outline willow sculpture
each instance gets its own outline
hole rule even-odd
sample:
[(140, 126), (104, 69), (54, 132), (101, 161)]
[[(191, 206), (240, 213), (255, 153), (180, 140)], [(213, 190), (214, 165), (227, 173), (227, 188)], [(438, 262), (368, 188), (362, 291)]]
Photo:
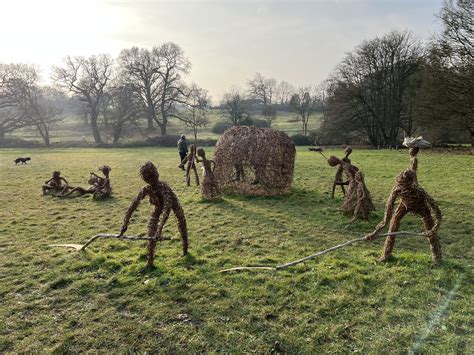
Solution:
[[(64, 192), (71, 188), (68, 182), (65, 178), (61, 176), (59, 171), (54, 171), (51, 178), (45, 182), (42, 186), (42, 190), (43, 194), (55, 193), (59, 193)], [(63, 184), (64, 181), (64, 186)]]
[[(410, 212), (418, 216), (422, 219), (431, 248), (432, 256), (434, 262), (439, 262), (442, 258), (441, 245), (437, 234), (442, 218), (442, 214), (437, 203), (418, 183), (417, 178), (417, 169), (418, 165), (417, 156), (420, 147), (425, 147), (427, 143), (419, 143), (413, 142), (409, 151), (411, 158), (410, 168), (403, 171), (397, 175), (395, 184), (388, 198), (385, 212), (383, 220), (377, 225), (374, 231), (365, 237), (368, 241), (376, 238), (385, 226), (389, 223), (389, 233), (398, 231), (400, 226), (401, 221), (406, 214)], [(395, 235), (390, 235), (386, 238), (383, 253), (379, 260), (386, 261), (392, 253), (395, 242)], [(394, 208), (397, 197), (400, 201), (394, 213)]]
[(196, 161), (202, 163), (203, 167), (203, 175), (204, 173), (203, 181), (201, 187), (201, 194), (204, 199), (213, 199), (220, 196), (220, 192), (217, 184), (215, 178), (214, 173), (215, 165), (214, 161), (206, 158), (204, 149), (200, 148), (197, 151), (197, 157)]
[(215, 168), (214, 174), (218, 185), (222, 192), (252, 195), (279, 195), (288, 192), (293, 179), (294, 165), (296, 151), (293, 142), (285, 133), (266, 128), (261, 128), (245, 126), (238, 126), (227, 129), (216, 144), (214, 156)]
[(63, 191), (55, 196), (62, 197), (70, 197), (74, 195), (78, 196), (82, 196), (86, 194), (92, 194), (94, 199), (99, 199), (111, 196), (112, 190), (109, 176), (111, 169), (109, 166), (105, 165), (98, 169), (104, 174), (104, 177), (99, 176), (93, 172), (91, 172), (89, 177), (88, 182), (90, 186), (88, 188), (76, 187), (73, 188), (68, 191)]
[(162, 233), (163, 229), (169, 217), (171, 211), (173, 211), (177, 219), (178, 227), (182, 240), (182, 245), (183, 255), (186, 255), (188, 250), (188, 235), (185, 215), (177, 197), (170, 187), (165, 183), (159, 180), (159, 174), (156, 167), (152, 162), (148, 161), (140, 168), (140, 176), (147, 185), (141, 189), (141, 190), (132, 202), (125, 215), (122, 227), (119, 235), (122, 236), (127, 230), (132, 216), (134, 212), (138, 207), (143, 199), (148, 196), (150, 204), (154, 206), (148, 225), (147, 263), (147, 267), (154, 267), (155, 250), (158, 241), (163, 240)]
[(189, 152), (185, 159), (183, 160), (181, 164), (187, 163), (186, 164), (186, 185), (190, 187), (191, 177), (191, 171), (193, 171), (195, 176), (196, 185), (199, 186), (200, 184), (199, 178), (196, 166), (196, 147), (194, 144), (190, 144)]
[(371, 211), (375, 210), (375, 207), (372, 201), (370, 193), (365, 184), (363, 173), (358, 168), (351, 164), (334, 156), (330, 156), (328, 160), (328, 164), (333, 167), (338, 166), (341, 168), (348, 179), (347, 183), (348, 189), (344, 197), (343, 203), (340, 208), (340, 211), (346, 214), (352, 214), (353, 216), (351, 222), (355, 221), (359, 216), (367, 221)]

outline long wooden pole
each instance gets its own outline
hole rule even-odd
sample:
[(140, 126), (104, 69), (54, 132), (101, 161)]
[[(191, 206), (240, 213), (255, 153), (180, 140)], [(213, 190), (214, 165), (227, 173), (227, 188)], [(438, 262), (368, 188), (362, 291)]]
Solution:
[[(365, 240), (365, 237), (360, 237), (332, 247), (295, 261), (290, 262), (272, 267), (272, 266), (253, 266), (236, 267), (219, 271), (221, 273), (236, 271), (253, 270), (273, 270), (275, 271), (287, 268), (310, 260), (327, 253), (344, 247), (361, 241)], [(426, 236), (422, 233), (409, 232), (403, 231), (398, 232), (392, 232), (381, 234), (380, 233), (379, 237), (400, 235), (421, 236)]]

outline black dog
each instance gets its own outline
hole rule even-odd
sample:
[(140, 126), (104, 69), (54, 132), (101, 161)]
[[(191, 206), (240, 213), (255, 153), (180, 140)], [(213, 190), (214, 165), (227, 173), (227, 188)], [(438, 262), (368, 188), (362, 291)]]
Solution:
[(18, 158), (14, 160), (16, 166), (18, 163), (27, 164), (26, 162), (31, 160), (31, 158), (30, 157), (27, 157), (23, 158)]

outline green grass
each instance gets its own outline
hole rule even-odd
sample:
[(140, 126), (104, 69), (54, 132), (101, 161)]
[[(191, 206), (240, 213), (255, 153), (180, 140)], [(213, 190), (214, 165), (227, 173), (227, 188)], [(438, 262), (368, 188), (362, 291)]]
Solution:
[[(425, 152), (420, 153), (419, 181), (439, 203), (444, 215), (440, 235), (445, 259), (441, 266), (432, 267), (429, 246), (424, 238), (414, 237), (398, 238), (392, 261), (385, 264), (375, 262), (382, 249), (382, 240), (348, 247), (292, 268), (277, 272), (218, 274), (219, 269), (242, 265), (271, 265), (297, 259), (363, 234), (373, 228), (383, 216), (383, 205), (397, 173), (408, 165), (407, 152), (355, 150), (352, 161), (363, 170), (378, 210), (368, 223), (360, 221), (348, 226), (349, 218), (337, 212), (341, 197), (331, 200), (329, 192), (334, 172), (318, 154), (300, 148), (297, 153), (294, 187), (290, 195), (270, 198), (225, 197), (222, 202), (202, 203), (197, 187), (185, 190), (182, 172), (176, 168), (178, 158), (174, 149), (122, 149), (0, 150), (0, 178), (2, 183), (0, 217), (0, 353), (37, 352), (252, 352), (326, 352), (406, 353), (419, 341), (419, 351), (429, 353), (466, 353), (473, 350), (473, 299), (472, 272), (474, 223), (472, 177), (474, 162), (472, 155), (454, 155)], [(149, 158), (158, 164), (161, 177), (173, 187), (183, 204), (188, 222), (190, 239), (190, 256), (180, 257), (180, 243), (173, 217), (167, 224), (165, 234), (173, 238), (160, 244), (157, 253), (157, 269), (145, 271), (144, 243), (100, 240), (83, 253), (47, 246), (53, 243), (81, 243), (99, 232), (118, 232), (124, 212), (142, 185), (136, 168)], [(84, 185), (89, 171), (105, 163), (112, 165), (113, 199), (96, 203), (90, 197), (62, 200), (40, 194), (41, 185), (56, 168), (73, 184)], [(145, 201), (132, 222), (129, 234), (145, 234), (150, 207)], [(410, 215), (402, 223), (402, 230), (421, 231), (421, 222)], [(11, 160), (22, 155), (32, 156), (32, 163), (25, 166), (15, 166)], [(461, 284), (445, 311), (440, 313), (452, 289)]]

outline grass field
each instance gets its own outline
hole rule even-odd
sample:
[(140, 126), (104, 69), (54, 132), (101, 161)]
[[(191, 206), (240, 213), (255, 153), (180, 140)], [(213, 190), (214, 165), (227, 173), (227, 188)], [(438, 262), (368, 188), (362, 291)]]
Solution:
[[(368, 223), (360, 221), (348, 226), (349, 218), (337, 212), (342, 197), (331, 200), (329, 191), (335, 171), (318, 155), (298, 148), (294, 186), (290, 195), (270, 198), (225, 197), (221, 202), (202, 202), (197, 187), (184, 190), (184, 176), (177, 168), (177, 155), (174, 149), (122, 149), (0, 150), (0, 300), (0, 353), (37, 352), (250, 352), (326, 352), (403, 353), (411, 351), (429, 353), (469, 353), (474, 348), (473, 329), (473, 244), (474, 222), (472, 178), (474, 159), (472, 155), (453, 155), (430, 152), (420, 152), (419, 181), (439, 203), (444, 215), (440, 234), (445, 260), (440, 266), (432, 267), (428, 242), (420, 237), (398, 238), (392, 261), (384, 264), (376, 263), (384, 241), (379, 240), (342, 249), (296, 267), (277, 272), (219, 274), (220, 269), (242, 265), (272, 265), (296, 259), (356, 237), (372, 229), (383, 216), (383, 206), (396, 174), (409, 165), (406, 152), (355, 150), (350, 158), (365, 172), (367, 184), (375, 200), (377, 211)], [(164, 234), (173, 238), (162, 243), (157, 250), (157, 269), (145, 271), (145, 251), (142, 242), (99, 241), (83, 253), (47, 246), (53, 243), (81, 243), (99, 232), (118, 232), (124, 212), (142, 185), (136, 168), (149, 158), (158, 164), (161, 177), (173, 187), (183, 204), (188, 222), (190, 239), (190, 256), (180, 257), (180, 243), (173, 217), (169, 221)], [(41, 186), (54, 170), (60, 170), (73, 185), (84, 185), (89, 171), (105, 163), (112, 166), (111, 178), (115, 194), (111, 200), (97, 202), (88, 197), (64, 200), (40, 194)], [(145, 233), (150, 207), (145, 201), (127, 231), (129, 235)], [(421, 231), (421, 222), (410, 215), (402, 222), (402, 230)], [(32, 163), (25, 166), (15, 166), (12, 160), (21, 155), (31, 155)]]

